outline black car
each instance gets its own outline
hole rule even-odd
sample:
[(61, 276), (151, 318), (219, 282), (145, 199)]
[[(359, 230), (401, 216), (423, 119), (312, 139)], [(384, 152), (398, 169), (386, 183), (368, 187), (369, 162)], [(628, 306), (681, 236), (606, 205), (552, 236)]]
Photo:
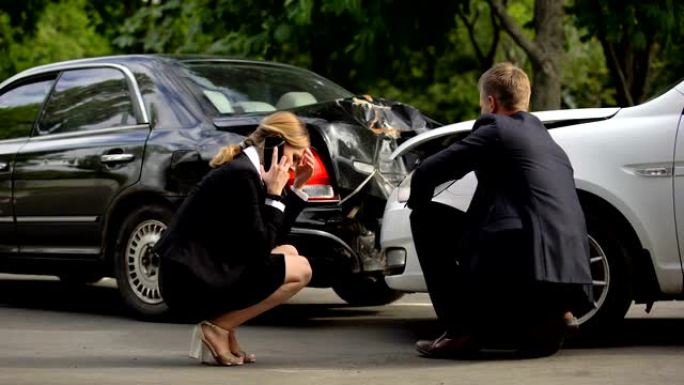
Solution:
[(436, 124), (409, 106), (365, 96), (359, 98), (332, 82), (309, 71), (286, 65), (208, 57), (183, 57), (132, 55), (88, 59), (52, 64), (29, 69), (0, 84), (0, 270), (7, 272), (57, 275), (72, 283), (93, 282), (105, 276), (115, 276), (126, 304), (142, 316), (163, 315), (167, 309), (157, 285), (158, 259), (150, 249), (165, 229), (178, 205), (197, 181), (209, 170), (208, 162), (221, 146), (242, 141), (264, 116), (276, 110), (292, 110), (307, 124), (318, 164), (316, 173), (306, 188), (311, 200), (293, 228), (290, 241), (310, 260), (315, 274), (311, 286), (331, 287), (351, 304), (370, 305), (389, 303), (401, 295), (387, 288), (382, 278), (387, 272), (387, 262), (379, 247), (380, 220), (388, 192), (407, 174), (402, 160), (390, 161), (387, 157), (400, 141)]

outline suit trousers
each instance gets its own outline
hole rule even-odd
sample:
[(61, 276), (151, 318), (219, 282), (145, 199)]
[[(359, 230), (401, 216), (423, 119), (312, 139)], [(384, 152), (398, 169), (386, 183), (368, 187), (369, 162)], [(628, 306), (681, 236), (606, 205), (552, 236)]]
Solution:
[(542, 355), (551, 354), (560, 348), (564, 332), (562, 316), (565, 310), (559, 287), (532, 280), (531, 253), (527, 251), (525, 239), (521, 230), (500, 231), (469, 245), (467, 255), (463, 253), (464, 213), (453, 208), (434, 201), (413, 211), (411, 215), (411, 224), (415, 246), (432, 303), (442, 327), (451, 335), (472, 335), (495, 346), (510, 347)]

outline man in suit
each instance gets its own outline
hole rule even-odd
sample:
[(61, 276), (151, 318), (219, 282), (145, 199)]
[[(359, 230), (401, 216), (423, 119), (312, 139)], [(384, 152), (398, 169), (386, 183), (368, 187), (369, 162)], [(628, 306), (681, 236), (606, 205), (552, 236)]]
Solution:
[[(485, 72), (479, 80), (481, 115), (468, 136), (422, 162), (413, 174), (408, 205), (412, 209), (411, 222), (415, 245), (434, 308), (445, 330), (441, 337), (433, 341), (418, 341), (417, 350), (427, 357), (441, 357), (473, 353), (484, 345), (505, 343), (525, 354), (540, 356), (553, 354), (560, 348), (565, 330), (564, 318), (570, 310), (579, 311), (589, 303), (591, 282), (587, 233), (584, 216), (575, 189), (572, 167), (566, 154), (553, 140), (542, 123), (529, 113), (530, 85), (527, 74), (510, 63), (500, 63)], [(465, 215), (448, 206), (432, 201), (436, 186), (460, 178), (474, 170), (478, 180), (476, 192)]]

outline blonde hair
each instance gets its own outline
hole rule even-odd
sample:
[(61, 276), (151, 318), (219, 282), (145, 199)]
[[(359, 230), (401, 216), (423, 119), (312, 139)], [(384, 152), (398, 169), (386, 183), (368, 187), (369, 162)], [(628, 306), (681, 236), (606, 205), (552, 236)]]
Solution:
[(505, 62), (496, 64), (484, 73), (481, 76), (478, 83), (480, 91), (483, 95), (495, 97), (498, 103), (507, 110), (512, 111), (528, 111), (531, 93), (529, 78), (525, 72), (511, 63)]
[(210, 167), (217, 167), (229, 163), (247, 147), (252, 146), (257, 146), (261, 155), (263, 152), (263, 144), (266, 137), (273, 136), (278, 136), (284, 138), (285, 142), (295, 148), (307, 148), (310, 144), (309, 136), (305, 127), (294, 113), (283, 111), (271, 114), (263, 119), (255, 131), (250, 134), (241, 144), (233, 144), (222, 147), (210, 162)]

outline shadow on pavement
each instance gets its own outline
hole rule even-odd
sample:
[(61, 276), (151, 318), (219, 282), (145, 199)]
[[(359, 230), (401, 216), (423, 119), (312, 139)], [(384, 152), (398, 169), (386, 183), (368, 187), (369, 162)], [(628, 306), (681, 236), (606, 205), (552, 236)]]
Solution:
[(0, 280), (0, 307), (9, 307), (59, 311), (77, 313), (119, 316), (126, 316), (126, 311), (116, 288), (87, 285), (70, 285), (54, 280), (7, 279), (9, 280)]
[[(409, 311), (400, 306), (384, 307), (355, 307), (343, 304), (309, 304), (295, 303), (283, 305), (249, 322), (249, 326), (264, 327), (282, 327), (302, 329), (308, 328), (317, 329), (333, 327), (338, 329), (353, 328), (364, 328), (370, 330), (391, 330), (398, 340), (403, 340), (411, 344), (418, 339), (431, 339), (441, 335), (439, 324), (425, 312), (414, 313), (408, 318)], [(111, 316), (119, 318), (132, 318), (125, 308), (117, 290), (112, 287), (87, 285), (79, 286), (71, 286), (55, 280), (0, 279), (0, 307), (47, 310), (53, 311), (75, 313)], [(580, 336), (567, 341), (565, 347), (571, 349), (641, 346), (684, 346), (684, 318), (629, 318), (608, 338), (597, 340)]]
[(650, 318), (627, 318), (621, 325), (617, 325), (610, 333), (599, 337), (593, 336), (584, 336), (580, 335), (575, 338), (570, 338), (566, 344), (566, 348), (594, 348), (617, 347), (644, 346), (684, 346), (684, 318)]
[[(126, 308), (116, 288), (90, 284), (76, 285), (66, 284), (57, 280), (33, 279), (0, 279), (0, 307), (7, 307), (43, 310), (134, 318)], [(310, 327), (316, 324), (331, 324), (341, 321), (337, 318), (373, 316), (379, 313), (382, 308), (357, 308), (344, 304), (285, 304), (251, 321), (249, 325), (300, 327)], [(196, 321), (170, 320), (175, 323), (188, 323)]]

